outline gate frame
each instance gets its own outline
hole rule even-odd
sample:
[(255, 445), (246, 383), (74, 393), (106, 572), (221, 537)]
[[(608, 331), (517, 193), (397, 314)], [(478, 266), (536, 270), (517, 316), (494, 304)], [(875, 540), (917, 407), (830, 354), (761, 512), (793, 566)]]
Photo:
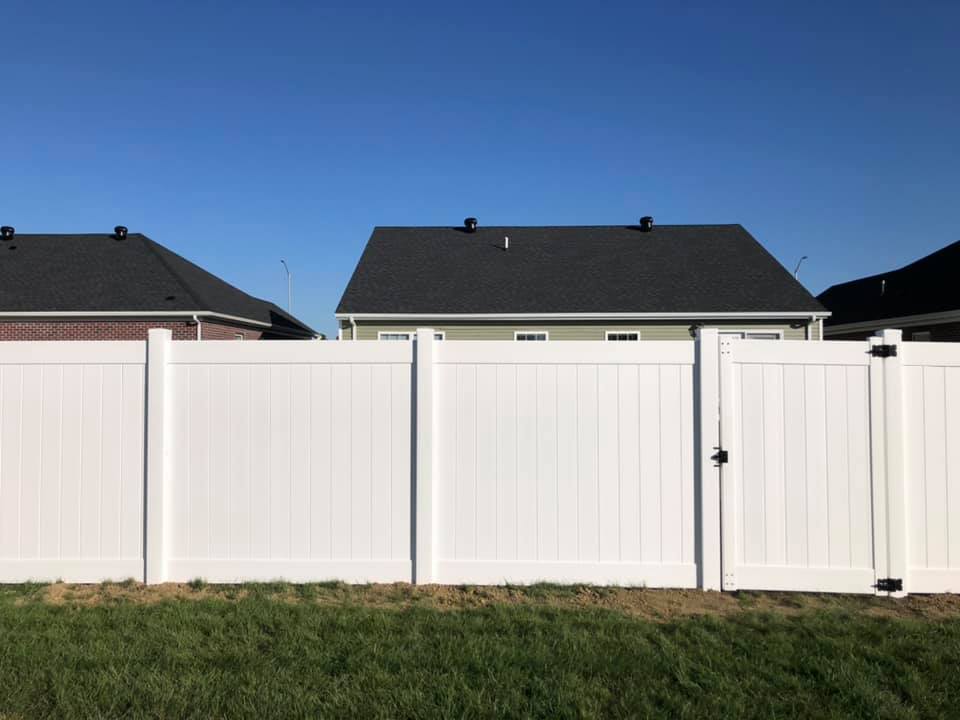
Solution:
[[(868, 373), (870, 481), (871, 485), (874, 587), (873, 593), (903, 598), (909, 591), (907, 519), (908, 515), (905, 463), (903, 415), (902, 358), (898, 355), (885, 356), (873, 355), (872, 348), (877, 345), (901, 345), (902, 331), (886, 330), (864, 341), (864, 352), (870, 355)], [(735, 430), (739, 402), (735, 390), (735, 355), (738, 339), (727, 336), (719, 336), (720, 409), (719, 446), (729, 452), (720, 472), (722, 591), (739, 590), (737, 571), (739, 517), (736, 500), (737, 482), (742, 482), (739, 453), (729, 451), (739, 443)], [(886, 577), (902, 580), (902, 589), (887, 593), (876, 588)]]

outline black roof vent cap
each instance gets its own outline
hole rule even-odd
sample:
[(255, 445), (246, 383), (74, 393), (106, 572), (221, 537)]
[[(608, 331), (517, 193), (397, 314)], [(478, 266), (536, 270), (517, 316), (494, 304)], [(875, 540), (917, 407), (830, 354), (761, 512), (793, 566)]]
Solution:
[(471, 233), (475, 232), (477, 227), (478, 223), (477, 219), (473, 217), (469, 217), (464, 220), (464, 226), (467, 232)]
[(114, 228), (115, 237), (119, 240), (123, 240), (127, 238), (128, 232), (128, 228), (121, 225), (119, 225)]
[(0, 229), (0, 236), (4, 240), (9, 240), (13, 238), (15, 234), (15, 228), (11, 226), (2, 226)]
[(648, 232), (652, 231), (654, 225), (654, 221), (652, 216), (644, 216), (640, 218), (640, 230), (644, 232)]

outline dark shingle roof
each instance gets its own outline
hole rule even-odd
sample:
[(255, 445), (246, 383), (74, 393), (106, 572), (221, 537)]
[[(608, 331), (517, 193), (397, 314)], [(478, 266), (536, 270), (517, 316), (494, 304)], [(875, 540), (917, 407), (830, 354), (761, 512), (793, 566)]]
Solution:
[[(740, 225), (658, 225), (649, 233), (630, 226), (543, 227), (479, 227), (474, 234), (450, 227), (376, 227), (338, 306), (337, 313), (486, 314), (511, 313), (824, 312), (822, 305)], [(509, 236), (509, 251), (502, 250), (504, 236)]]
[(960, 240), (902, 268), (832, 286), (819, 295), (819, 300), (834, 313), (827, 324), (834, 325), (956, 310), (960, 308), (960, 286), (956, 280), (960, 271)]
[(142, 234), (131, 233), (123, 241), (110, 234), (18, 234), (12, 240), (0, 241), (0, 312), (88, 312), (131, 311), (158, 312), (208, 311), (271, 324), (276, 330), (308, 337), (315, 335), (311, 329), (272, 303), (251, 296), (199, 267)]

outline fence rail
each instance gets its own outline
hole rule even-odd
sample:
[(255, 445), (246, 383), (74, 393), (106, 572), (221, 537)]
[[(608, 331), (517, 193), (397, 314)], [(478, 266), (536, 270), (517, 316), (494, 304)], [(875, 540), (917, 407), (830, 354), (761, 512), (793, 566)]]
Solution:
[[(217, 343), (171, 342), (169, 331), (153, 330), (147, 342), (0, 343), (0, 581), (142, 578), (151, 583), (202, 578), (215, 582), (280, 579), (439, 583), (580, 582), (721, 589), (758, 588), (872, 593), (902, 583), (900, 593), (960, 590), (960, 444), (960, 345), (903, 342), (894, 330), (868, 342), (783, 343), (722, 337), (705, 327), (695, 341), (527, 343), (435, 340), (433, 330), (419, 330), (415, 342), (336, 342)], [(898, 353), (882, 357), (870, 351), (877, 344), (896, 345)]]

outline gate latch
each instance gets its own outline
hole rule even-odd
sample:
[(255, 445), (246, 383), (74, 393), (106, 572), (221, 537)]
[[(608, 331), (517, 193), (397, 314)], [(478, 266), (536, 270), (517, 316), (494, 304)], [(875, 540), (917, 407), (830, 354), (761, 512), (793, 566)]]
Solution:
[(873, 357), (887, 358), (897, 356), (897, 346), (894, 344), (878, 344), (872, 346), (870, 352)]
[(710, 458), (717, 463), (717, 466), (728, 463), (729, 461), (728, 451), (717, 447), (717, 453)]
[(903, 581), (899, 578), (881, 578), (877, 580), (875, 587), (878, 591), (885, 592), (901, 592), (903, 589)]

